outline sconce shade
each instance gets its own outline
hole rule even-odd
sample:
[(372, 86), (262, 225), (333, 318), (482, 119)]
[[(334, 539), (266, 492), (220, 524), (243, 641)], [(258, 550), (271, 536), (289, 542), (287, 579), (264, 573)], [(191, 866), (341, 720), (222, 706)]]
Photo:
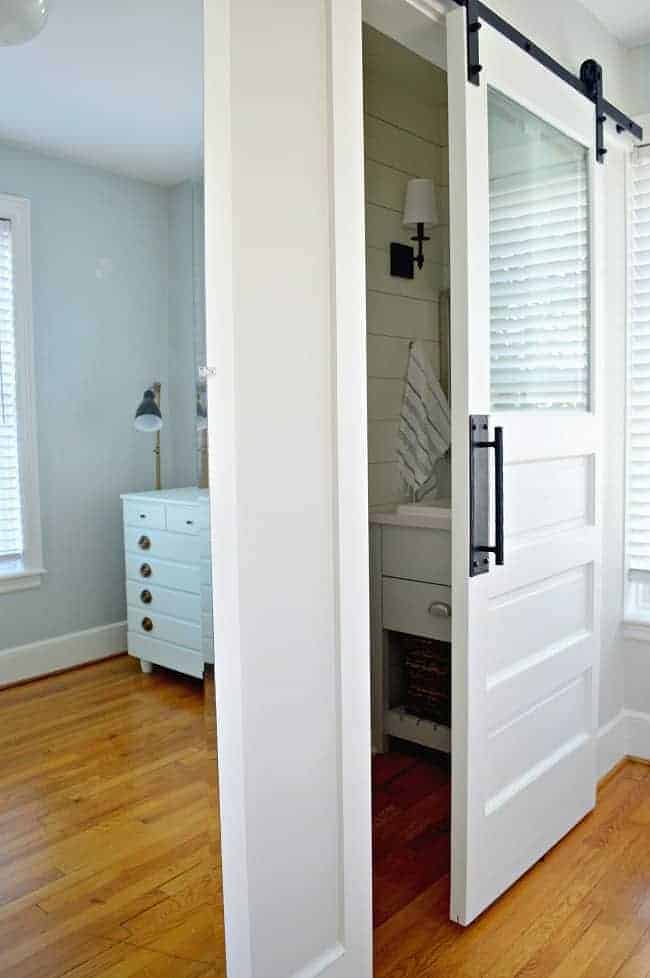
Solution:
[(419, 224), (423, 224), (426, 229), (432, 227), (439, 222), (435, 197), (433, 181), (429, 179), (417, 178), (408, 181), (404, 206), (403, 223), (404, 227), (415, 228)]
[(135, 416), (134, 425), (136, 430), (144, 432), (155, 432), (160, 430), (163, 425), (162, 416), (153, 390), (149, 389), (144, 392), (142, 401), (138, 407)]
[(48, 16), (49, 0), (0, 0), (0, 46), (17, 45), (27, 42), (40, 33), (46, 23)]

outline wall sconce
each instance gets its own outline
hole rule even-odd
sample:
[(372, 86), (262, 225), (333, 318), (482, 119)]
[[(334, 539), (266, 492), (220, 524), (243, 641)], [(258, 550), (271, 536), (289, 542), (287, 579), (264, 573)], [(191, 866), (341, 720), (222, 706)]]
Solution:
[(415, 229), (417, 234), (410, 239), (418, 244), (417, 256), (413, 248), (402, 243), (392, 242), (390, 246), (390, 275), (413, 280), (415, 264), (420, 270), (424, 265), (423, 242), (431, 240), (423, 233), (439, 223), (433, 180), (418, 178), (409, 180), (407, 187), (402, 222), (405, 227)]
[(135, 413), (134, 426), (137, 431), (144, 432), (156, 432), (156, 441), (153, 451), (155, 462), (155, 490), (161, 490), (161, 450), (160, 431), (163, 426), (163, 422), (160, 407), (161, 383), (155, 382), (143, 393), (143, 398)]

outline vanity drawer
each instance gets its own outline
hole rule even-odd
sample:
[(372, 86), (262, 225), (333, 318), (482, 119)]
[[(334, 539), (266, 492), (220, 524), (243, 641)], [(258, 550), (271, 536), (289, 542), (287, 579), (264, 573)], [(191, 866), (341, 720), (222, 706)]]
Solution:
[(157, 613), (148, 608), (144, 610), (140, 608), (128, 607), (128, 629), (129, 633), (141, 635), (199, 651), (201, 650), (201, 629), (200, 624), (195, 624)]
[(200, 573), (198, 565), (190, 565), (167, 562), (150, 557), (144, 554), (126, 554), (126, 564), (127, 578), (132, 581), (143, 582), (164, 587), (168, 587), (190, 592), (198, 595), (200, 591)]
[(199, 541), (167, 531), (151, 530), (125, 526), (125, 544), (127, 553), (156, 557), (160, 559), (176, 561), (188, 564), (198, 562), (199, 556)]
[(161, 529), (165, 529), (166, 525), (165, 504), (158, 502), (126, 500), (124, 504), (124, 520), (127, 525)]
[[(383, 609), (383, 628), (391, 630), (451, 642), (451, 588), (414, 581), (384, 577), (382, 585)], [(445, 609), (449, 609), (449, 616), (445, 615)]]
[(451, 535), (448, 531), (416, 527), (384, 526), (382, 530), (382, 573), (390, 577), (446, 585), (451, 585)]
[(194, 535), (198, 534), (199, 528), (199, 514), (197, 506), (175, 505), (169, 505), (167, 508), (167, 529), (173, 532)]
[(131, 580), (127, 582), (127, 602), (130, 607), (140, 609), (144, 615), (150, 612), (160, 613), (196, 623), (201, 620), (201, 601), (198, 595), (183, 591), (169, 589), (153, 585), (145, 581), (140, 582)]
[(190, 649), (177, 646), (137, 633), (128, 632), (128, 648), (129, 654), (152, 663), (199, 678), (203, 677), (204, 667), (203, 656), (199, 653)]

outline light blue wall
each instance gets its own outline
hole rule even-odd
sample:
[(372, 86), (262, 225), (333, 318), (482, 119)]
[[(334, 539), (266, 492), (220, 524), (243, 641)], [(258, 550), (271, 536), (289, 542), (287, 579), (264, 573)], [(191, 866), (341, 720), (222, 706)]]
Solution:
[[(0, 144), (0, 192), (25, 196), (31, 201), (35, 347), (39, 455), (45, 564), (48, 572), (40, 589), (0, 596), (0, 648), (7, 648), (125, 619), (120, 493), (153, 487), (153, 437), (133, 431), (133, 414), (141, 393), (155, 379), (160, 379), (169, 393), (169, 335), (170, 192), (163, 188)], [(171, 459), (169, 429), (163, 433), (164, 484), (178, 484)]]
[(196, 406), (196, 362), (194, 319), (195, 315), (194, 272), (194, 200), (195, 184), (187, 181), (169, 190), (169, 363), (174, 366), (169, 375), (169, 395), (173, 410), (170, 414), (168, 453), (172, 467), (168, 478), (177, 486), (196, 484), (198, 475), (198, 457), (195, 430)]

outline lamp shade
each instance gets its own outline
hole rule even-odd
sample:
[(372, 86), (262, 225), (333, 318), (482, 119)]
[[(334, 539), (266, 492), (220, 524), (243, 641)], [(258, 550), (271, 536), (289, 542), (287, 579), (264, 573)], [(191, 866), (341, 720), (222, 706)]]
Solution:
[(408, 181), (404, 206), (403, 223), (405, 227), (415, 227), (420, 223), (429, 228), (437, 224), (439, 220), (437, 210), (433, 181), (429, 179), (417, 178)]
[(4, 46), (21, 44), (27, 42), (40, 33), (47, 21), (49, 9), (49, 0), (0, 0), (0, 45)]
[(135, 416), (134, 425), (136, 430), (144, 432), (155, 432), (160, 430), (163, 425), (162, 416), (153, 390), (149, 389), (144, 392), (142, 401), (138, 407)]

